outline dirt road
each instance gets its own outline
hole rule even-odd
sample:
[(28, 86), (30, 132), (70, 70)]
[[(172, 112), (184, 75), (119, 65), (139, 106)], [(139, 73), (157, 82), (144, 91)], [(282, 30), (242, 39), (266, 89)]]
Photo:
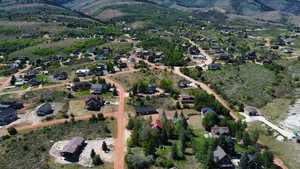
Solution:
[[(39, 128), (44, 127), (51, 126), (57, 124), (63, 123), (67, 121), (70, 121), (70, 119), (64, 118), (65, 119), (60, 119), (48, 121), (43, 122), (32, 125), (27, 125), (19, 127), (16, 127), (17, 130), (20, 131), (26, 130)], [(86, 120), (92, 117), (92, 115), (85, 115), (83, 116), (79, 116), (75, 117), (75, 120)], [(114, 114), (116, 113), (103, 113), (104, 117), (109, 117), (113, 115)], [(7, 130), (0, 130), (0, 135), (7, 134)]]
[(115, 81), (108, 78), (105, 78), (107, 82), (112, 84), (115, 85), (119, 92), (119, 105), (118, 112), (115, 112), (114, 115), (117, 121), (117, 136), (115, 144), (114, 161), (114, 169), (124, 169), (125, 167), (125, 162), (124, 158), (125, 158), (126, 147), (125, 142), (126, 142), (125, 137), (125, 133), (127, 121), (127, 115), (125, 111), (125, 92), (126, 92), (123, 86)]

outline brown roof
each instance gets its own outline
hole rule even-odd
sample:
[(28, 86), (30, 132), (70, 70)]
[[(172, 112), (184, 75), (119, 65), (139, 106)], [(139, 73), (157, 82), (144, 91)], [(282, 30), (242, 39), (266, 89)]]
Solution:
[(67, 143), (63, 148), (62, 152), (67, 153), (75, 153), (78, 147), (82, 145), (84, 141), (85, 140), (81, 137), (75, 137)]

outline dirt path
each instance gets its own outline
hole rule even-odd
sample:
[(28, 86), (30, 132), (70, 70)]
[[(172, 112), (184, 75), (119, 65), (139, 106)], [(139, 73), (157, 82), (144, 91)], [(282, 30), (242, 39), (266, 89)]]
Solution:
[[(7, 80), (6, 80), (1, 84), (0, 88), (0, 92), (4, 90), (6, 87), (10, 85), (10, 82), (11, 78), (9, 77), (8, 76)], [(25, 65), (27, 66), (23, 69), (14, 74), (14, 76), (17, 76), (26, 71), (32, 66), (29, 65)]]

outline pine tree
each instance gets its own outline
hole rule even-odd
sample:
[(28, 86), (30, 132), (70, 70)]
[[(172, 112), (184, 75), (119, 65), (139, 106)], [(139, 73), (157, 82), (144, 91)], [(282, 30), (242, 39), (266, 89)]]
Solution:
[(102, 150), (106, 153), (110, 151), (105, 141), (103, 141), (102, 146)]
[(94, 158), (96, 154), (93, 148), (90, 155), (91, 158)]
[(248, 146), (252, 144), (251, 141), (250, 136), (248, 132), (244, 132), (242, 139), (245, 146)]
[(179, 159), (178, 154), (178, 149), (176, 144), (173, 144), (172, 147), (171, 151), (171, 155), (172, 159), (177, 160)]
[(12, 85), (15, 85), (16, 81), (16, 78), (13, 74), (10, 81), (11, 86)]
[(104, 164), (103, 163), (103, 162), (99, 155), (95, 155), (93, 159), (92, 157), (92, 163), (96, 166)]
[(112, 91), (113, 96), (118, 96), (118, 92), (115, 86), (113, 89), (113, 93)]
[(173, 117), (173, 119), (178, 119), (178, 112), (176, 110)]

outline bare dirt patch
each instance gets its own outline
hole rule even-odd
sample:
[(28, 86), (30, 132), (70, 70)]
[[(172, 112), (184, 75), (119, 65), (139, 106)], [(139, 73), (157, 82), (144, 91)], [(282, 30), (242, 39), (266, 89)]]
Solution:
[(110, 9), (108, 9), (102, 12), (102, 13), (95, 17), (97, 18), (104, 21), (109, 20), (116, 17), (124, 16), (125, 14), (121, 12), (118, 10)]

